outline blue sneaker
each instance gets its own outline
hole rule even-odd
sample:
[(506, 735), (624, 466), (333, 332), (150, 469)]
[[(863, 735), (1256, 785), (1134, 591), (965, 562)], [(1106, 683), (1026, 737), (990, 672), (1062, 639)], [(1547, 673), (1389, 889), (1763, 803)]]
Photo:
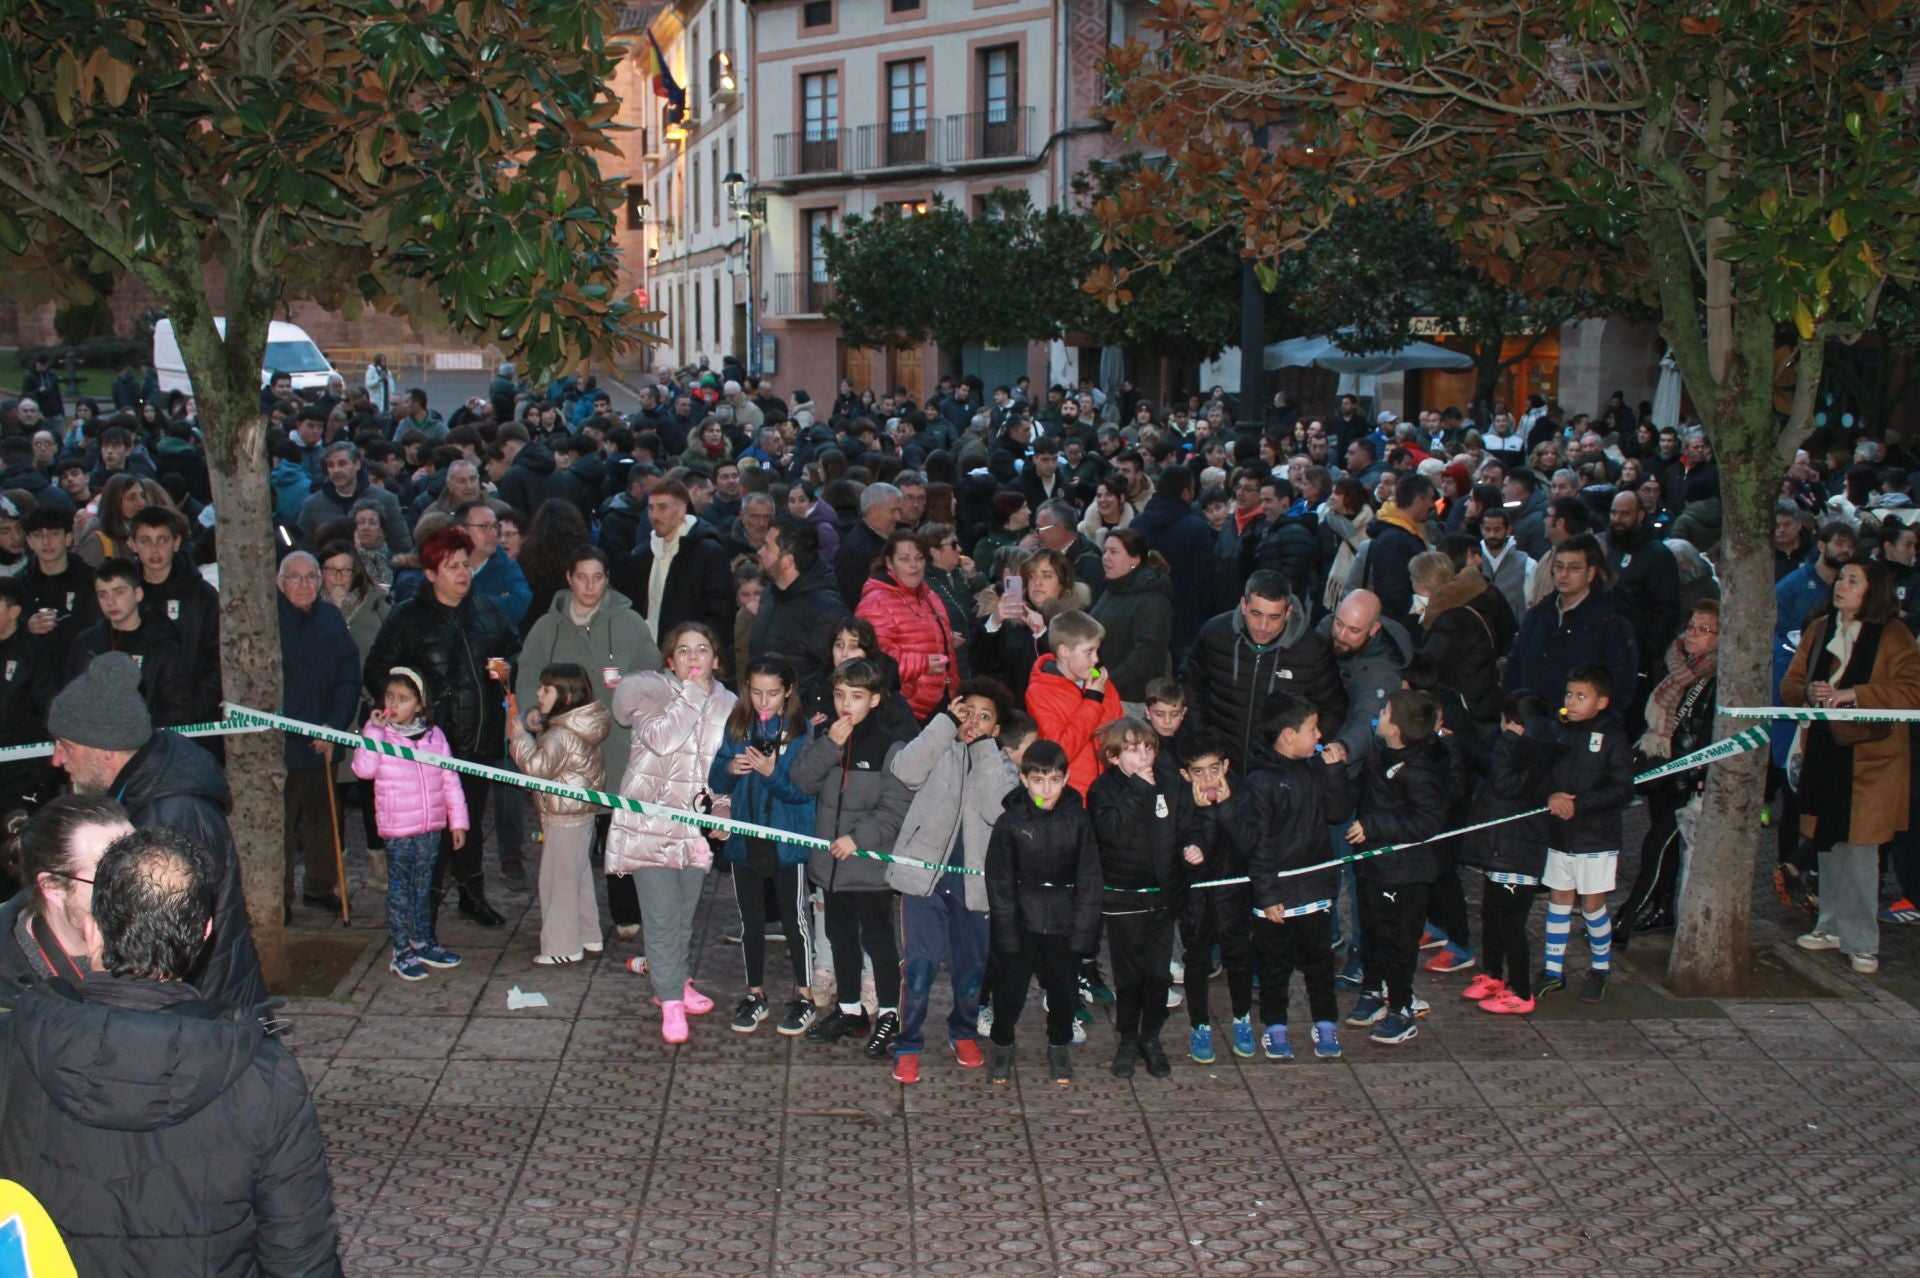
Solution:
[(1323, 1059), (1335, 1059), (1342, 1057), (1342, 1050), (1338, 1040), (1335, 1023), (1330, 1021), (1321, 1021), (1314, 1024), (1314, 1044), (1316, 1057)]
[(461, 957), (436, 943), (431, 945), (418, 947), (414, 952), (414, 957), (421, 963), (428, 967), (445, 969), (460, 966)]
[(1193, 1028), (1190, 1035), (1189, 1054), (1193, 1061), (1202, 1065), (1213, 1064), (1216, 1059), (1211, 1026), (1204, 1024)]
[(1385, 1044), (1397, 1044), (1417, 1036), (1418, 1031), (1417, 1022), (1409, 1011), (1396, 1010), (1388, 1014), (1375, 1026), (1370, 1035), (1373, 1042)]
[(1445, 932), (1431, 924), (1426, 924), (1419, 947), (1422, 950), (1437, 948), (1449, 944), (1449, 938)]
[(1364, 977), (1363, 965), (1357, 953), (1350, 956), (1335, 978), (1337, 986), (1357, 990), (1362, 988)]
[(1477, 959), (1475, 953), (1471, 950), (1448, 940), (1439, 952), (1422, 965), (1426, 971), (1443, 974), (1463, 971), (1475, 966)]
[(402, 955), (397, 955), (391, 960), (390, 971), (402, 979), (411, 982), (426, 980), (429, 974), (427, 969), (418, 959), (417, 954), (407, 953)]
[(1256, 1038), (1250, 1015), (1246, 1017), (1235, 1018), (1232, 1023), (1232, 1050), (1235, 1055), (1242, 1058), (1252, 1058), (1256, 1053)]
[(1904, 897), (1877, 911), (1880, 922), (1892, 924), (1920, 924), (1920, 909), (1916, 908), (1912, 900)]
[(1378, 993), (1368, 993), (1363, 995), (1355, 1005), (1346, 1022), (1357, 1027), (1365, 1027), (1373, 1025), (1382, 1020), (1387, 1014), (1384, 996)]
[(1267, 1027), (1264, 1037), (1266, 1057), (1271, 1060), (1290, 1061), (1295, 1057), (1289, 1040), (1288, 1029), (1285, 1025), (1276, 1024)]

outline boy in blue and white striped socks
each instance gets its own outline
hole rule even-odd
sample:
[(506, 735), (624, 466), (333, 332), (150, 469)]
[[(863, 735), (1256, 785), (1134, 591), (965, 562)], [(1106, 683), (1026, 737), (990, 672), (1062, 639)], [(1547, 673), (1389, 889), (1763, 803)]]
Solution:
[(1535, 989), (1535, 998), (1566, 989), (1565, 960), (1576, 897), (1583, 915), (1589, 944), (1590, 968), (1581, 989), (1582, 1002), (1598, 1002), (1603, 997), (1610, 973), (1611, 927), (1606, 894), (1614, 888), (1623, 830), (1622, 814), (1632, 799), (1632, 760), (1625, 727), (1610, 708), (1613, 689), (1609, 668), (1598, 663), (1578, 665), (1569, 672), (1561, 715), (1562, 754), (1551, 775), (1549, 847), (1542, 883), (1550, 892), (1546, 921), (1543, 977)]

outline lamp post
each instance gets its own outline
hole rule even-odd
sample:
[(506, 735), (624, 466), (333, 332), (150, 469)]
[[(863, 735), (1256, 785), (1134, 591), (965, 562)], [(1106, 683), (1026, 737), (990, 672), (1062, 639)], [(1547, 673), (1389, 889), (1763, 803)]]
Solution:
[(765, 222), (766, 204), (764, 196), (758, 196), (747, 178), (738, 171), (729, 171), (721, 181), (728, 194), (729, 208), (745, 226), (743, 265), (747, 280), (747, 372), (757, 377), (762, 371), (761, 344), (758, 328), (757, 286), (753, 268), (753, 237), (756, 229)]

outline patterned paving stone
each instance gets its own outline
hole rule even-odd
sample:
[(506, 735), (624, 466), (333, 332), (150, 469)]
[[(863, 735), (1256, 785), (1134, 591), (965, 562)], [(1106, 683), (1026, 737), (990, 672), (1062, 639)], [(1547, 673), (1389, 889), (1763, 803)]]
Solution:
[(510, 1212), (499, 1227), (487, 1256), (487, 1271), (504, 1275), (623, 1275), (633, 1243), (632, 1215), (606, 1215), (589, 1212)]
[(398, 1016), (369, 1014), (363, 1017), (336, 1054), (336, 1060), (367, 1059), (384, 1061), (398, 1059), (446, 1060), (467, 1024), (463, 1017), (411, 1015)]

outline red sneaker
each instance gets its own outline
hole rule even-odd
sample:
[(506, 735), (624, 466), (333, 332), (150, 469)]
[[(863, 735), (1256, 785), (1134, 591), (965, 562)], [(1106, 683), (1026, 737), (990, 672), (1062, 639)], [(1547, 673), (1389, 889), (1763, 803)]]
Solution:
[(903, 1053), (895, 1057), (891, 1076), (896, 1082), (907, 1085), (916, 1084), (920, 1079), (920, 1055), (916, 1053)]
[(1504, 982), (1483, 971), (1462, 992), (1462, 997), (1472, 1001), (1479, 1002), (1489, 999), (1506, 989)]
[(977, 1040), (966, 1039), (953, 1042), (953, 1050), (957, 1061), (961, 1067), (970, 1069), (983, 1067), (986, 1063), (985, 1057)]
[(1510, 990), (1504, 990), (1500, 993), (1481, 1002), (1479, 1006), (1484, 1011), (1497, 1014), (1530, 1014), (1535, 1008), (1535, 1002), (1532, 998), (1521, 999)]

